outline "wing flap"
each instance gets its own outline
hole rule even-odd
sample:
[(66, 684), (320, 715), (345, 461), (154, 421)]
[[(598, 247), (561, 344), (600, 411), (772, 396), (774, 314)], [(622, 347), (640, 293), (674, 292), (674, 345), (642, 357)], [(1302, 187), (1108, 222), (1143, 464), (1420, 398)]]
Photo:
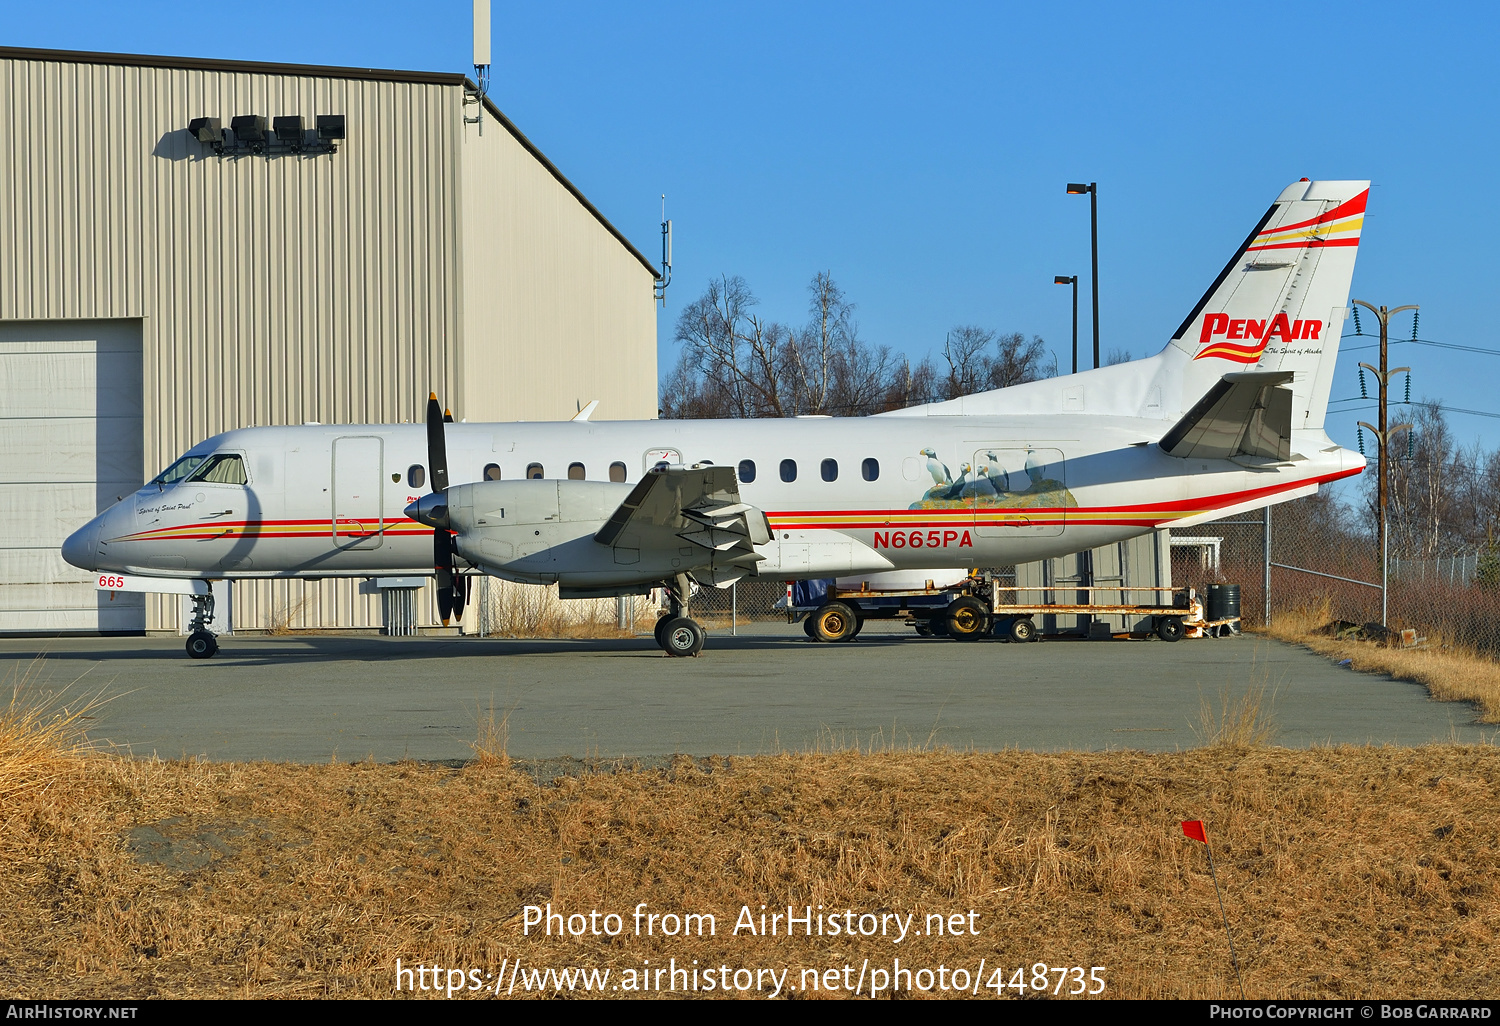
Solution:
[(627, 526), (643, 548), (680, 552), (683, 541), (699, 550), (697, 561), (686, 569), (702, 582), (725, 588), (750, 572), (763, 557), (754, 548), (772, 539), (764, 512), (740, 500), (736, 473), (732, 467), (711, 465), (659, 465), (648, 472), (595, 535), (595, 541), (612, 546)]

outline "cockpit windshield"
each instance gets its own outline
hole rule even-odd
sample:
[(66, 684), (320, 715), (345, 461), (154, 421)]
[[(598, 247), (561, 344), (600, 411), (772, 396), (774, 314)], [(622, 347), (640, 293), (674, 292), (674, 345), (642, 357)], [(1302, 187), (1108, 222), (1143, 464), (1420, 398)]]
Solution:
[(187, 477), (203, 463), (208, 457), (201, 454), (189, 454), (178, 459), (149, 483), (158, 485), (161, 489), (173, 485)]
[(247, 481), (243, 460), (238, 454), (218, 453), (209, 457), (188, 477), (189, 481), (222, 484), (245, 485)]
[(237, 453), (222, 453), (206, 454), (190, 454), (180, 458), (150, 482), (164, 489), (182, 481), (240, 485), (248, 484), (243, 458)]

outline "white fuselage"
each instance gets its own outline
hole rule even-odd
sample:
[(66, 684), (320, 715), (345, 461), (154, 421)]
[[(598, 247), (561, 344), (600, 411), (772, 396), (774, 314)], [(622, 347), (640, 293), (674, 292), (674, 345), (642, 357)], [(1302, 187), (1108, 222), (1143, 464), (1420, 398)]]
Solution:
[[(736, 466), (742, 500), (765, 512), (773, 534), (755, 574), (784, 579), (957, 566), (992, 567), (1054, 556), (1309, 493), (1319, 483), (1359, 472), (1364, 460), (1317, 437), (1297, 440), (1311, 457), (1270, 469), (1249, 469), (1231, 460), (1183, 460), (1166, 455), (1155, 443), (1167, 425), (1157, 419), (1032, 414), (1014, 417), (951, 416), (733, 421), (574, 422), (446, 425), (451, 483), (482, 481), (488, 468), (510, 483), (541, 474), (540, 488), (571, 476), (608, 482), (613, 464), (628, 486), (658, 462)], [(63, 553), (73, 564), (100, 572), (214, 578), (375, 576), (431, 573), (432, 530), (408, 519), (402, 510), (431, 488), (411, 486), (413, 466), (428, 478), (425, 429), (420, 425), (327, 426), (243, 428), (204, 441), (189, 454), (237, 454), (243, 461), (245, 484), (187, 480), (170, 485), (148, 484), (71, 537)], [(599, 584), (601, 567), (619, 576), (603, 545), (594, 566), (586, 545), (562, 563), (519, 567), (499, 575), (530, 581)]]

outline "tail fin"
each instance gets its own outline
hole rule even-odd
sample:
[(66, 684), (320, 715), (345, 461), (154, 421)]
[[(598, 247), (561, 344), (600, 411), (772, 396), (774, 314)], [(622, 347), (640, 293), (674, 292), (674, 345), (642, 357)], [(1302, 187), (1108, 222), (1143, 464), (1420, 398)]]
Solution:
[(1322, 430), (1343, 321), (1347, 313), (1352, 275), (1369, 189), (1366, 181), (1310, 181), (1303, 179), (1283, 191), (1176, 332), (1167, 350), (1178, 349), (1189, 360), (1182, 372), (1182, 409), (1188, 409), (1230, 371), (1293, 371), (1292, 428)]

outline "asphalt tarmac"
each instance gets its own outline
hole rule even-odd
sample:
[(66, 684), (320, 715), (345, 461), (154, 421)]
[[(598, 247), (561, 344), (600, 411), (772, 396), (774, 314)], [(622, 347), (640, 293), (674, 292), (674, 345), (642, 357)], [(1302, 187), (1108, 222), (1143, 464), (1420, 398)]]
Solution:
[(1478, 724), (1471, 704), (1433, 702), (1421, 686), (1344, 669), (1302, 649), (1248, 636), (1219, 640), (1004, 643), (917, 639), (910, 629), (871, 626), (853, 643), (809, 643), (798, 626), (770, 623), (712, 633), (700, 658), (669, 659), (647, 638), (597, 641), (526, 641), (470, 638), (347, 636), (225, 637), (218, 655), (202, 662), (186, 659), (181, 638), (0, 638), (0, 667), (36, 690), (109, 696), (91, 723), (91, 736), (136, 756), (308, 762), (466, 759), (489, 718), (504, 726), (507, 753), (516, 758), (648, 759), (673, 754), (748, 755), (851, 747), (1172, 751), (1202, 744), (1205, 717), (1256, 693), (1279, 745), (1370, 744), (1415, 745), (1434, 741), (1493, 742), (1498, 728)]

